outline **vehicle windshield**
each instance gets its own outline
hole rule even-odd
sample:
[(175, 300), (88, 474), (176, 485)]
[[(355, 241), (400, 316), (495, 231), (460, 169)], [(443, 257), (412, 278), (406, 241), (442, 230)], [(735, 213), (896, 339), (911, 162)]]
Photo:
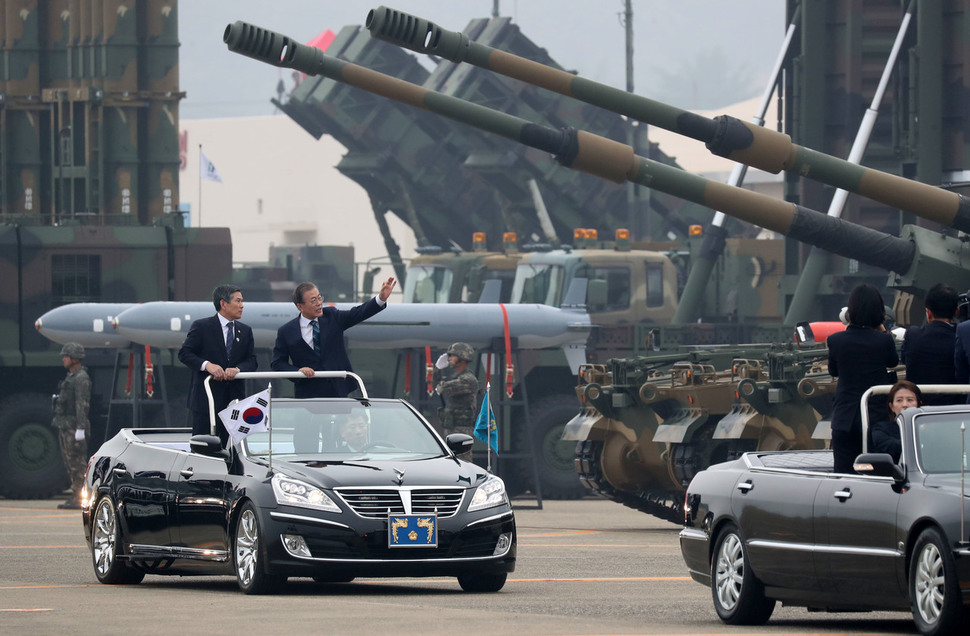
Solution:
[(449, 268), (417, 265), (408, 268), (404, 291), (404, 302), (417, 303), (448, 303), (454, 273)]
[(559, 296), (562, 283), (562, 266), (526, 263), (518, 266), (512, 294), (512, 302), (518, 304), (543, 304), (557, 307), (561, 304)]
[(961, 424), (970, 424), (970, 418), (967, 413), (931, 413), (917, 416), (915, 423), (916, 449), (919, 463), (925, 473), (958, 473), (962, 470), (970, 470), (968, 459), (970, 451), (967, 447), (965, 437), (970, 431), (961, 432)]
[(401, 401), (372, 401), (365, 404), (357, 399), (272, 399), (269, 419), (273, 430), (251, 434), (243, 442), (243, 451), (250, 456), (268, 456), (271, 444), (274, 457), (284, 456), (290, 461), (343, 461), (371, 459), (419, 459), (442, 456), (447, 452), (426, 422)]

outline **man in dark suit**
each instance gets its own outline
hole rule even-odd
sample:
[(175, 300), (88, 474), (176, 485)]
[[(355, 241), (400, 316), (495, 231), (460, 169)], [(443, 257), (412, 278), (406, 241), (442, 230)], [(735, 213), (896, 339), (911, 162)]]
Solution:
[[(323, 298), (314, 283), (306, 282), (299, 284), (293, 293), (293, 301), (301, 315), (279, 327), (270, 367), (275, 371), (298, 371), (308, 378), (313, 378), (315, 371), (353, 371), (344, 343), (344, 331), (365, 320), (383, 310), (396, 281), (392, 276), (384, 282), (377, 297), (349, 310), (339, 310), (333, 307), (324, 307)], [(352, 379), (303, 379), (295, 381), (295, 398), (319, 397), (345, 397), (358, 386)]]
[[(241, 290), (234, 285), (221, 285), (213, 290), (213, 304), (217, 312), (214, 316), (194, 321), (178, 353), (178, 359), (192, 371), (187, 402), (191, 415), (193, 434), (210, 434), (209, 407), (203, 384), (204, 378), (211, 376), (210, 386), (216, 415), (227, 406), (231, 400), (245, 398), (245, 387), (243, 381), (232, 379), (241, 371), (255, 371), (257, 367), (252, 329), (240, 321), (244, 306)], [(228, 440), (228, 433), (222, 425), (216, 425), (217, 433), (224, 443)]]
[[(954, 288), (941, 284), (937, 284), (929, 289), (924, 300), (927, 322), (923, 325), (910, 327), (906, 330), (901, 351), (901, 359), (906, 367), (906, 379), (919, 385), (926, 384), (953, 384), (955, 380), (955, 368), (954, 351), (956, 332), (952, 321), (957, 309), (959, 297)], [(949, 404), (962, 402), (964, 397), (944, 394), (924, 394), (924, 404)]]

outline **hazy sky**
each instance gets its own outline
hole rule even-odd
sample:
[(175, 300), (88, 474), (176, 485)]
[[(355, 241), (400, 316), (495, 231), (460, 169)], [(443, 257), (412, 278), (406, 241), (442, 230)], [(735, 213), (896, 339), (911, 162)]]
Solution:
[[(711, 109), (761, 94), (785, 33), (785, 0), (633, 0), (635, 92), (685, 108)], [(305, 43), (327, 28), (337, 33), (343, 26), (364, 24), (368, 10), (381, 4), (355, 0), (184, 0), (179, 3), (180, 83), (187, 96), (181, 103), (180, 116), (187, 119), (273, 114), (275, 108), (270, 104), (280, 77), (289, 82), (289, 73), (227, 51), (221, 37), (226, 25), (239, 19), (279, 32)], [(593, 80), (622, 88), (626, 85), (623, 0), (500, 0), (499, 14), (511, 17), (529, 39), (546, 50), (563, 67)], [(449, 30), (462, 30), (472, 18), (490, 17), (494, 0), (385, 0), (387, 6), (430, 20)]]

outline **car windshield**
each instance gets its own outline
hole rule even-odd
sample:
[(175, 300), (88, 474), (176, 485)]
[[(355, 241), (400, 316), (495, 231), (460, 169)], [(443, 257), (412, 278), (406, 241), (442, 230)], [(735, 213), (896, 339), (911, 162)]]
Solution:
[(961, 425), (970, 423), (970, 413), (931, 413), (917, 416), (915, 423), (916, 447), (919, 464), (926, 473), (957, 473), (962, 470), (970, 470), (968, 463), (968, 456), (970, 449), (967, 449), (965, 436), (970, 432), (966, 431), (961, 432)]
[(396, 400), (364, 402), (350, 399), (272, 399), (270, 414), (271, 430), (252, 434), (243, 441), (243, 451), (250, 456), (268, 456), (271, 447), (274, 456), (284, 456), (295, 461), (333, 461), (375, 459), (418, 459), (441, 456), (447, 453), (427, 423), (404, 403)]

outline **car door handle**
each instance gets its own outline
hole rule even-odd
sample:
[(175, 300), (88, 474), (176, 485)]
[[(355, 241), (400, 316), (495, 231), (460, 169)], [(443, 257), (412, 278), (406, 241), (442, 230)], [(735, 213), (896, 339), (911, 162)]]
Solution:
[(836, 491), (833, 496), (841, 501), (844, 501), (851, 498), (851, 491), (848, 489), (843, 489), (845, 490)]
[(124, 468), (119, 467), (115, 467), (112, 471), (114, 475), (120, 476), (124, 476), (127, 474), (127, 470)]
[(737, 484), (736, 488), (743, 493), (747, 493), (749, 491), (754, 487), (751, 481), (750, 480)]
[(179, 472), (182, 477), (187, 479), (193, 476), (194, 472), (195, 471), (191, 468), (187, 468), (189, 469), (184, 469)]

